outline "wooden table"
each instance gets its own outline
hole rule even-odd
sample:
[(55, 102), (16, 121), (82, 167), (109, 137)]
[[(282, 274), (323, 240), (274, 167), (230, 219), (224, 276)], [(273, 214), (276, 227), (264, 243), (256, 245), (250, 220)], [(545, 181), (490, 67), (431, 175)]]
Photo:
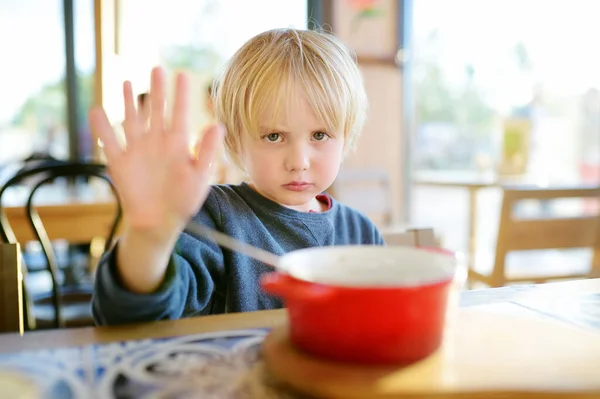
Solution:
[[(22, 336), (15, 334), (0, 335), (0, 371), (7, 363), (15, 367), (26, 362), (45, 378), (50, 373), (70, 373), (66, 380), (76, 397), (88, 395), (93, 390), (100, 397), (111, 397), (117, 389), (149, 389), (153, 386), (159, 386), (160, 393), (169, 397), (163, 390), (175, 388), (182, 382), (195, 378), (192, 389), (211, 394), (205, 397), (238, 397), (225, 395), (213, 396), (244, 379), (241, 392), (251, 389), (263, 389), (262, 393), (249, 397), (279, 397), (290, 398), (295, 396), (266, 396), (264, 389), (280, 392), (288, 392), (270, 381), (256, 355), (269, 329), (287, 324), (286, 311), (282, 309), (254, 312), (200, 317), (123, 326), (29, 332)], [(485, 312), (489, 321), (494, 321), (499, 309), (520, 316), (560, 319), (564, 322), (576, 324), (569, 316), (543, 307), (558, 298), (583, 295), (595, 299), (596, 308), (591, 309), (594, 326), (588, 330), (600, 331), (600, 279), (540, 285), (516, 286), (463, 292), (460, 302), (466, 313)], [(177, 384), (170, 384), (164, 373), (174, 373)], [(483, 326), (471, 325), (466, 332), (476, 332)], [(561, 347), (563, 353), (571, 348), (566, 340)], [(158, 370), (158, 374), (148, 374), (150, 368)], [(589, 348), (596, 351), (599, 347)], [(519, 334), (527, 333), (523, 329)]]
[[(73, 186), (61, 185), (51, 185), (41, 188), (34, 201), (37, 210), (47, 230), (51, 240), (64, 239), (72, 243), (89, 243), (94, 237), (106, 237), (116, 214), (116, 203), (111, 193), (99, 183), (98, 185), (93, 184)], [(29, 191), (25, 188), (10, 188), (5, 194), (3, 203), (5, 212), (19, 243), (37, 240), (27, 218), (25, 205)]]
[(287, 314), (285, 309), (272, 310), (199, 317), (139, 324), (110, 327), (92, 327), (26, 332), (22, 337), (17, 333), (0, 334), (0, 353), (6, 353), (18, 351), (98, 344), (128, 340), (135, 340), (166, 337), (229, 330), (257, 328), (269, 328), (277, 326), (287, 321)]
[[(284, 309), (187, 318), (183, 319), (112, 327), (91, 327), (70, 329), (26, 332), (22, 337), (16, 333), (0, 334), (0, 353), (34, 349), (84, 345), (129, 340), (156, 338), (228, 330), (252, 328), (270, 328), (287, 322), (287, 315)], [(557, 295), (586, 294), (600, 294), (600, 278), (565, 282), (531, 285), (520, 285), (497, 288), (462, 291), (459, 306), (464, 307), (502, 303), (523, 304), (533, 299), (541, 299)]]

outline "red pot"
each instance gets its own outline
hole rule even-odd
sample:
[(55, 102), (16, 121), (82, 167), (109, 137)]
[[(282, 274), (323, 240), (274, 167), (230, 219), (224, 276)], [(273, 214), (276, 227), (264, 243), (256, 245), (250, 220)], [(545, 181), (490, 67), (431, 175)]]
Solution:
[(440, 346), (443, 335), (450, 287), (456, 268), (456, 260), (452, 253), (437, 249), (367, 246), (329, 246), (293, 251), (283, 257), (281, 266), (289, 273), (274, 272), (262, 276), (261, 285), (266, 292), (284, 299), (289, 315), (291, 340), (295, 346), (308, 353), (327, 359), (367, 364), (398, 364), (414, 362), (428, 356)]

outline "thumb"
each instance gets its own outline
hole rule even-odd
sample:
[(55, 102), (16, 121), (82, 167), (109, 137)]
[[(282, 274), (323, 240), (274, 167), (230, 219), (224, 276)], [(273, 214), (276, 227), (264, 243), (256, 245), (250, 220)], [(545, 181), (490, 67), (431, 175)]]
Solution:
[(220, 124), (216, 125), (211, 125), (205, 129), (201, 138), (195, 143), (194, 152), (195, 158), (194, 160), (195, 166), (198, 172), (203, 173), (208, 172), (211, 167), (211, 164), (215, 158), (218, 152), (222, 147), (225, 133), (225, 129), (223, 125)]

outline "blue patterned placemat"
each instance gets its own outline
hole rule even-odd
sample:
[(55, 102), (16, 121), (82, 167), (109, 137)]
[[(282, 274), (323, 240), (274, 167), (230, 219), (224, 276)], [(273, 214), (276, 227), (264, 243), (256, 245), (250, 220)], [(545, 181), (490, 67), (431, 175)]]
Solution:
[[(31, 351), (0, 355), (0, 367), (18, 371), (37, 382), (47, 399), (111, 398), (123, 399), (128, 398), (237, 398), (256, 397), (248, 384), (254, 384), (255, 391), (257, 382), (248, 379), (258, 362), (260, 345), (268, 331), (264, 329), (227, 331), (158, 339), (122, 342), (73, 348), (62, 348), (49, 350)], [(260, 395), (268, 395), (267, 388)]]

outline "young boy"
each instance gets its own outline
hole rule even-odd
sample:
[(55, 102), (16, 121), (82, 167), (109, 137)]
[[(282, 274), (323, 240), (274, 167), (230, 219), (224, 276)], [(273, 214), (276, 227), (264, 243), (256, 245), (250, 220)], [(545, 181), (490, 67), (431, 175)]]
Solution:
[[(360, 213), (341, 204), (323, 193), (335, 180), (345, 153), (352, 148), (365, 120), (367, 100), (361, 75), (348, 49), (333, 36), (323, 33), (290, 29), (279, 29), (261, 33), (248, 41), (230, 60), (219, 82), (215, 99), (217, 118), (222, 124), (207, 129), (194, 154), (188, 155), (188, 82), (185, 75), (178, 76), (172, 117), (168, 125), (165, 116), (165, 73), (159, 67), (152, 72), (150, 123), (146, 126), (135, 109), (130, 82), (124, 83), (126, 147), (120, 147), (103, 111), (95, 108), (89, 116), (95, 133), (102, 140), (111, 174), (118, 189), (124, 212), (124, 226), (118, 244), (103, 257), (97, 272), (93, 311), (97, 324), (112, 324), (180, 318), (187, 316), (261, 310), (282, 307), (281, 301), (262, 292), (259, 285), (260, 275), (273, 269), (244, 255), (220, 248), (217, 244), (183, 231), (189, 218), (250, 244), (278, 254), (313, 246), (355, 244), (383, 245), (383, 240), (375, 225)], [(249, 174), (250, 184), (209, 186), (210, 166), (224, 137), (226, 148), (232, 160)]]

